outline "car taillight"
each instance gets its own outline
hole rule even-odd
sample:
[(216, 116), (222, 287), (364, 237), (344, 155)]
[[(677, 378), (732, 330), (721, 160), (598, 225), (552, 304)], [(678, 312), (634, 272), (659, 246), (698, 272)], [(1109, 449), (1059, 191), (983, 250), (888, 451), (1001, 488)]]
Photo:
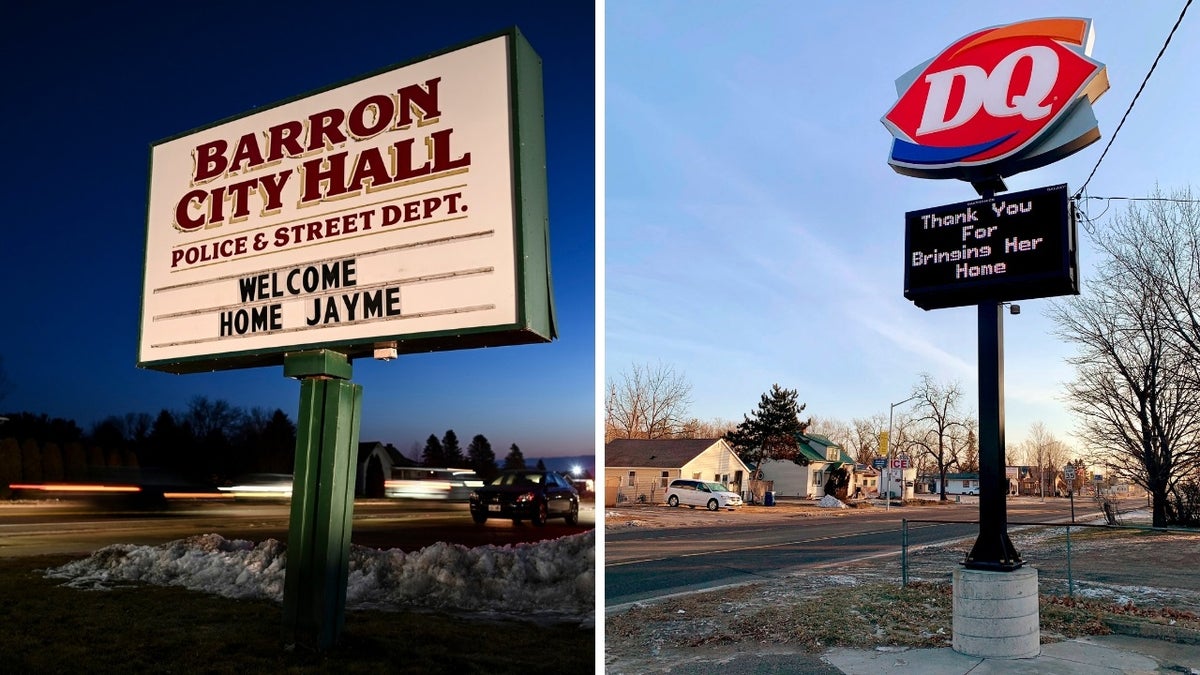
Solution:
[(515, 500), (520, 503), (525, 502), (534, 501), (536, 498), (536, 494), (533, 492), (527, 492), (519, 495)]

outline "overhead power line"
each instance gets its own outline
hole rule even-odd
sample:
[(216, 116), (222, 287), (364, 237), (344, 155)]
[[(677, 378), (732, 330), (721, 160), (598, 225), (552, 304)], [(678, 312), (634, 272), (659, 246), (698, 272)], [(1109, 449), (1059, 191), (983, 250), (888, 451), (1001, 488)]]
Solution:
[(1074, 195), (1076, 199), (1083, 193), (1096, 172), (1126, 120), (1171, 41), (1193, 0), (1187, 0), (1181, 12), (1154, 61), (1109, 140), (1088, 177)]

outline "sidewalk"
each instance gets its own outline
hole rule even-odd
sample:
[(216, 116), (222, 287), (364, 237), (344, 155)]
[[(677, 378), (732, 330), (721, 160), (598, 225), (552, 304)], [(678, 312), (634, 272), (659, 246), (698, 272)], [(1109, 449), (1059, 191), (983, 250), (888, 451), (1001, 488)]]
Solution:
[(1157, 639), (1122, 635), (1092, 636), (1043, 645), (1040, 656), (1028, 659), (984, 659), (962, 655), (950, 648), (877, 651), (834, 649), (820, 656), (803, 653), (742, 652), (725, 655), (717, 660), (695, 661), (669, 668), (668, 673), (683, 675), (877, 675), (885, 674), (942, 675), (982, 675), (1024, 673), (1042, 675), (1107, 675), (1160, 673), (1200, 675), (1200, 646)]
[(833, 650), (821, 657), (840, 672), (855, 675), (890, 673), (896, 674), (947, 675), (1006, 673), (1036, 673), (1040, 675), (1084, 675), (1134, 673), (1189, 673), (1200, 675), (1200, 646), (1126, 635), (1086, 636), (1063, 642), (1042, 645), (1041, 655), (1030, 659), (984, 659), (962, 655), (950, 648), (909, 650), (902, 652), (870, 652), (850, 650)]

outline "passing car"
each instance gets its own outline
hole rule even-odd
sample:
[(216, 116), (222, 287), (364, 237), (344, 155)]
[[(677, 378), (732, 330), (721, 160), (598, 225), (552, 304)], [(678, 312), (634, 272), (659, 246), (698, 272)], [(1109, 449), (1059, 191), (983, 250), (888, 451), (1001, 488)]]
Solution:
[(294, 479), (292, 474), (257, 473), (240, 476), (233, 480), (231, 485), (217, 487), (219, 492), (230, 495), (236, 499), (269, 499), (286, 500), (291, 499)]
[(457, 501), (467, 501), (471, 492), (484, 483), (472, 470), (451, 468), (403, 467), (393, 468), (392, 477), (384, 482), (384, 496), (388, 498)]
[(549, 518), (563, 518), (567, 525), (575, 526), (578, 522), (579, 506), (579, 494), (568, 480), (554, 471), (524, 470), (509, 470), (503, 472), (487, 484), (475, 489), (469, 496), (469, 507), (472, 518), (477, 524), (483, 524), (490, 518), (505, 518), (517, 523), (527, 519), (537, 526), (543, 526)]
[(697, 480), (678, 479), (671, 482), (666, 491), (666, 501), (669, 506), (676, 507), (683, 503), (693, 509), (697, 506), (704, 506), (713, 512), (723, 508), (732, 509), (743, 504), (741, 497), (737, 494), (731, 491), (722, 483)]

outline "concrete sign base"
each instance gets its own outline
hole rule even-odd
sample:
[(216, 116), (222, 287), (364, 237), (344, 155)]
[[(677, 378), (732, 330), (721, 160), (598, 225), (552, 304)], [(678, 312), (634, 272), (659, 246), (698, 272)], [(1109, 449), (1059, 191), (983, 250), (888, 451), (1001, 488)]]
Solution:
[(965, 655), (988, 658), (1032, 658), (1040, 655), (1040, 631), (1037, 569), (1024, 567), (1013, 571), (1003, 572), (960, 568), (953, 572), (953, 649)]

